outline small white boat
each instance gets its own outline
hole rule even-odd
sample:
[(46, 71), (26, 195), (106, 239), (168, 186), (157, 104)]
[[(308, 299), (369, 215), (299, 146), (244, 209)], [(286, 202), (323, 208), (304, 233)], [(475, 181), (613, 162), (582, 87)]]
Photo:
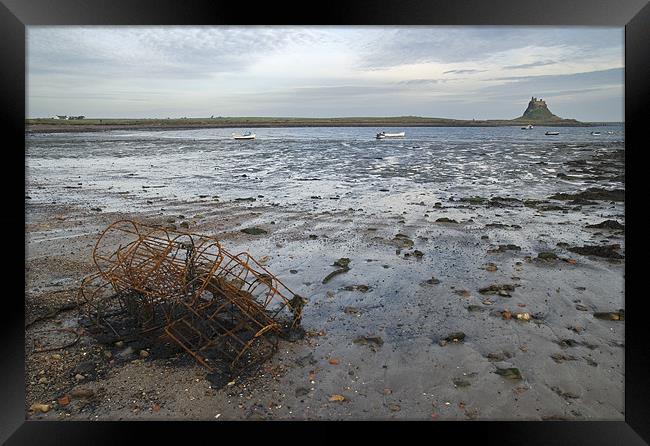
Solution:
[(528, 125), (524, 127), (521, 127), (522, 130), (529, 130), (535, 128), (531, 125)]
[(257, 138), (255, 134), (250, 132), (247, 132), (243, 134), (238, 134), (232, 133), (233, 139), (242, 140), (249, 140)]
[(601, 134), (601, 132), (593, 131), (592, 130), (591, 135), (596, 136), (600, 136)]
[(544, 133), (546, 134), (544, 135), (546, 135), (552, 136), (559, 135), (559, 132), (555, 131), (548, 131)]
[(396, 133), (392, 133), (380, 132), (381, 133), (377, 133), (376, 137), (377, 139), (394, 138), (399, 137), (403, 137), (405, 136), (405, 132)]

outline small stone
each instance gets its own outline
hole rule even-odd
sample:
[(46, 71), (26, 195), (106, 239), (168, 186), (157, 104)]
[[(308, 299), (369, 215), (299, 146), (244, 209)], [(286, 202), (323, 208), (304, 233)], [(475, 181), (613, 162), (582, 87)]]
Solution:
[(357, 291), (362, 292), (364, 293), (369, 291), (370, 287), (367, 285), (352, 285), (348, 286), (345, 286), (343, 289), (347, 291)]
[(382, 346), (384, 342), (382, 338), (377, 336), (359, 336), (353, 341), (355, 344), (366, 345), (370, 344), (374, 344), (378, 346)]
[(80, 374), (90, 374), (94, 372), (95, 370), (95, 365), (93, 362), (89, 361), (85, 361), (80, 363), (74, 368), (73, 373)]
[(49, 411), (51, 407), (47, 404), (45, 404), (35, 403), (30, 406), (30, 411), (36, 412), (40, 412), (45, 413)]
[(323, 279), (322, 283), (324, 284), (328, 282), (335, 276), (346, 272), (350, 270), (348, 267), (344, 267), (346, 268), (341, 268), (334, 271), (330, 273)]
[(489, 272), (494, 272), (498, 270), (498, 266), (493, 263), (488, 263), (482, 267), (483, 269)]
[(124, 342), (122, 341), (117, 341), (115, 344), (116, 347), (120, 348), (124, 346)]
[(564, 354), (565, 353), (555, 353), (549, 356), (557, 363), (562, 363), (566, 361), (573, 361), (577, 359), (573, 356)]
[(251, 227), (249, 228), (245, 228), (240, 231), (244, 233), (251, 235), (259, 235), (266, 234), (269, 232), (261, 228), (255, 227)]
[(486, 311), (487, 309), (479, 305), (474, 304), (470, 304), (469, 306), (468, 304), (467, 310), (470, 312), (482, 311)]
[(495, 373), (508, 379), (517, 380), (521, 380), (522, 376), (518, 368), (514, 367), (509, 367), (505, 368), (497, 368), (495, 372)]
[(75, 377), (76, 380), (79, 381), (83, 381), (85, 378), (85, 376), (81, 374), (76, 374)]
[(624, 230), (625, 226), (614, 220), (606, 220), (598, 224), (588, 225), (585, 227), (589, 228), (610, 229), (619, 229)]
[(344, 308), (344, 312), (347, 314), (352, 314), (352, 315), (361, 313), (360, 312), (360, 310), (358, 308), (349, 306)]
[(464, 340), (466, 335), (462, 332), (453, 332), (448, 335), (448, 336), (443, 339), (448, 342), (453, 342), (457, 343), (465, 341)]
[(506, 297), (511, 297), (510, 292), (515, 290), (515, 286), (510, 284), (492, 284), (491, 286), (485, 287), (479, 289), (479, 293), (486, 295), (492, 295), (497, 294)]
[(556, 260), (559, 258), (558, 257), (555, 253), (551, 252), (540, 252), (537, 257), (538, 259), (543, 260)]
[(593, 314), (595, 318), (603, 320), (620, 321), (624, 320), (624, 310), (620, 310), (617, 312), (597, 312)]
[(593, 246), (571, 247), (566, 249), (572, 252), (587, 256), (595, 256), (616, 259), (622, 259), (625, 257), (616, 251), (621, 248), (618, 244), (614, 244), (610, 245), (599, 245)]
[(393, 404), (389, 406), (389, 409), (394, 412), (397, 412), (401, 410), (401, 406), (397, 404)]
[(133, 348), (129, 346), (117, 354), (121, 358), (126, 358), (132, 355), (134, 352)]
[(149, 356), (149, 352), (145, 350), (141, 350), (139, 353), (140, 358), (145, 358)]
[(298, 387), (300, 388), (296, 388), (295, 392), (295, 396), (298, 397), (300, 397), (308, 395), (310, 391), (308, 388), (302, 387)]
[(348, 268), (349, 265), (351, 261), (351, 259), (347, 258), (340, 258), (334, 262), (332, 266), (337, 266), (343, 268)]
[(74, 389), (70, 391), (70, 396), (76, 398), (89, 398), (93, 396), (94, 396), (94, 392), (92, 389), (82, 388), (77, 388), (79, 389)]
[(39, 385), (40, 384), (46, 384), (48, 383), (48, 379), (44, 377), (43, 377), (38, 380)]
[(57, 399), (57, 401), (58, 405), (63, 407), (67, 406), (70, 402), (70, 397), (67, 395), (65, 395)]
[(505, 361), (503, 360), (508, 359), (512, 356), (509, 352), (503, 351), (499, 352), (492, 352), (487, 355), (488, 360), (493, 361)]

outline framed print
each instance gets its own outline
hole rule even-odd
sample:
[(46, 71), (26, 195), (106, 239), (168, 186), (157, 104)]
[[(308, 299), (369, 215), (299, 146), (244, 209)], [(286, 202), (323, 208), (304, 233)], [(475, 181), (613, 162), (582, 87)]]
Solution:
[(6, 283), (12, 283), (23, 252), (24, 287), (6, 299), (4, 356), (3, 439), (8, 444), (42, 444), (65, 436), (67, 442), (112, 441), (132, 425), (210, 433), (217, 422), (219, 429), (275, 429), (316, 431), (332, 420), (395, 433), (414, 425), (455, 435), (472, 433), (499, 443), (647, 444), (648, 358), (645, 302), (632, 289), (642, 283), (643, 238), (639, 178), (643, 111), (647, 103), (649, 7), (644, 2), (512, 3), (345, 3), (311, 15), (292, 10), (199, 2), (185, 8), (173, 2), (91, 2), (5, 1), (2, 7), (4, 134), (15, 137), (7, 158), (23, 168), (23, 192), (6, 175), (6, 189), (22, 213), (8, 212), (4, 237), (20, 246), (7, 249)]

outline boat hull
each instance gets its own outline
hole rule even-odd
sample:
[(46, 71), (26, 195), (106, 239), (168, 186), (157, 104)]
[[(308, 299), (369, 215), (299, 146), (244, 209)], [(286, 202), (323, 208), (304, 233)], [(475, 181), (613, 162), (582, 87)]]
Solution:
[(377, 134), (376, 138), (378, 139), (395, 138), (403, 137), (405, 136), (405, 132), (401, 132), (399, 133), (383, 133)]

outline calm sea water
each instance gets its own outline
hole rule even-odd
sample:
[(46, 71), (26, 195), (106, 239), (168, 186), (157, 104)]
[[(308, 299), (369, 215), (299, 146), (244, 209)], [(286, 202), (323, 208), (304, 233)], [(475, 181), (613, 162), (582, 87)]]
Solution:
[[(256, 141), (231, 140), (231, 132), (250, 129), (210, 129), (167, 131), (119, 131), (84, 133), (28, 134), (26, 160), (27, 181), (26, 192), (32, 202), (51, 202), (96, 206), (109, 210), (158, 207), (163, 200), (228, 200), (263, 195), (270, 202), (308, 208), (310, 197), (335, 198), (331, 206), (384, 205), (427, 193), (432, 200), (443, 200), (452, 196), (508, 196), (520, 198), (541, 198), (558, 191), (573, 191), (594, 185), (577, 177), (565, 181), (556, 177), (568, 161), (591, 157), (595, 154), (624, 149), (624, 129), (622, 125), (592, 128), (559, 128), (539, 127), (525, 131), (517, 127), (471, 128), (412, 128), (390, 129), (360, 128), (276, 128), (252, 129), (257, 135)], [(381, 130), (407, 132), (404, 139), (375, 140), (374, 135)], [(560, 131), (558, 136), (543, 135), (548, 130)], [(600, 136), (591, 135), (593, 131), (601, 132)]]

